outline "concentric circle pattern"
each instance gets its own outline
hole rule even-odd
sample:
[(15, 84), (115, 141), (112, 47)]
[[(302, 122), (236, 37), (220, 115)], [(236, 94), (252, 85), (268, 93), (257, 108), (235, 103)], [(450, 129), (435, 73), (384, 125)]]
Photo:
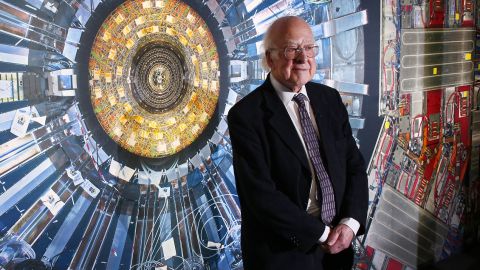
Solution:
[(131, 71), (133, 97), (134, 97), (138, 104), (151, 113), (163, 113), (175, 108), (186, 95), (189, 80), (186, 77), (186, 68), (185, 59), (179, 50), (172, 46), (167, 46), (163, 44), (150, 44), (140, 51), (140, 55), (135, 57), (133, 63)]
[(219, 94), (219, 59), (213, 37), (204, 21), (196, 12), (183, 2), (172, 0), (152, 2), (128, 1), (116, 8), (104, 22), (94, 41), (89, 61), (91, 101), (98, 120), (108, 135), (121, 146), (131, 152), (140, 156), (158, 158), (176, 153), (192, 143), (201, 133), (208, 123), (215, 110)]

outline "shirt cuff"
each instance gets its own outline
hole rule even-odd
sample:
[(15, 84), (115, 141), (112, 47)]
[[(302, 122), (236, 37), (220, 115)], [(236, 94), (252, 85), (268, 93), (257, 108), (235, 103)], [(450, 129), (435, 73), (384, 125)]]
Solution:
[(340, 224), (342, 224), (346, 225), (350, 228), (351, 228), (354, 234), (355, 235), (356, 235), (360, 227), (360, 223), (354, 219), (352, 218), (344, 218), (340, 220)]
[[(352, 218), (345, 218), (341, 219), (339, 224), (343, 224), (349, 226), (347, 227), (351, 228), (354, 234), (355, 235), (356, 235), (360, 227), (360, 223), (354, 219)], [(319, 240), (319, 243), (323, 243), (327, 240), (331, 229), (329, 226), (325, 226), (325, 229)]]
[(319, 243), (322, 243), (326, 241), (330, 232), (330, 230), (331, 230), (329, 226), (325, 226), (325, 229), (319, 240)]

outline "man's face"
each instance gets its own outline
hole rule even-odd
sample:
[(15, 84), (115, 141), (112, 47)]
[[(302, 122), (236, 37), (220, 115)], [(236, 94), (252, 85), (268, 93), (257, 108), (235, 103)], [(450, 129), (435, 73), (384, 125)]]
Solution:
[(298, 20), (286, 22), (279, 30), (281, 31), (275, 31), (272, 37), (273, 50), (268, 50), (266, 55), (268, 64), (271, 70), (272, 75), (281, 83), (295, 92), (298, 92), (302, 86), (312, 79), (316, 71), (316, 66), (315, 57), (308, 58), (303, 50), (297, 54), (295, 58), (291, 60), (285, 58), (284, 52), (286, 47), (297, 48), (315, 44), (315, 42), (310, 28), (305, 22)]

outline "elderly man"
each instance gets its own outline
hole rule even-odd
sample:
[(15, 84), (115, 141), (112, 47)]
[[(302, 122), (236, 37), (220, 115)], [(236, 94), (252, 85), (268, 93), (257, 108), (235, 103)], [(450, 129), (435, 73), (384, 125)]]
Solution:
[(233, 150), (233, 160), (236, 183), (242, 211), (242, 228), (241, 243), (245, 270), (292, 269), (304, 270), (313, 269), (350, 269), (353, 261), (352, 240), (355, 234), (364, 233), (368, 201), (367, 182), (364, 161), (353, 138), (347, 112), (337, 91), (323, 85), (310, 82), (316, 71), (315, 57), (319, 51), (308, 23), (297, 17), (291, 16), (281, 18), (274, 22), (267, 31), (264, 42), (266, 63), (271, 71), (263, 84), (236, 104), (229, 112), (228, 121)]

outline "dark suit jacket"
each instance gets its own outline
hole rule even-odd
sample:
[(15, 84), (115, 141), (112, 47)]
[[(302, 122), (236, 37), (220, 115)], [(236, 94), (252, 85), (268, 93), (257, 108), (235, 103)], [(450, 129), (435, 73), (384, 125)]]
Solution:
[[(242, 216), (241, 245), (245, 270), (292, 269), (306, 270), (311, 269), (342, 269), (339, 265), (343, 264), (345, 269), (351, 266), (353, 258), (351, 248), (336, 255), (325, 255), (317, 242), (323, 233), (325, 226), (320, 219), (307, 214), (306, 210), (312, 178), (306, 154), (296, 130), (283, 104), (268, 78), (262, 85), (237, 103), (229, 112), (228, 121), (233, 151), (233, 161), (237, 190), (240, 200)], [(367, 180), (364, 161), (353, 138), (346, 110), (337, 91), (326, 86), (314, 83), (307, 83), (306, 88), (315, 115), (321, 138), (320, 144), (324, 162), (333, 185), (337, 211), (333, 224), (337, 224), (341, 218), (350, 217), (356, 219), (361, 225), (358, 235), (364, 233), (368, 201)]]

